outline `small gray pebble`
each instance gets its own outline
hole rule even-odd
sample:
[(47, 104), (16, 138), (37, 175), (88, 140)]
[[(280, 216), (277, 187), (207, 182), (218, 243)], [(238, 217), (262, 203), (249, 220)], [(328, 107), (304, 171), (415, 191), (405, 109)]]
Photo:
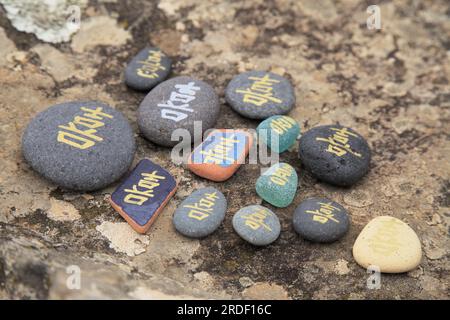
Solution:
[(125, 83), (130, 87), (136, 90), (144, 91), (148, 91), (158, 84), (166, 79), (171, 70), (171, 59), (158, 48), (154, 47), (147, 47), (143, 49), (130, 61), (125, 70)]
[(138, 124), (141, 131), (147, 139), (157, 144), (164, 146), (175, 146), (179, 141), (172, 141), (171, 137), (174, 130), (179, 128), (188, 130), (192, 138), (194, 134), (194, 121), (201, 121), (203, 132), (208, 129), (212, 128), (216, 122), (220, 111), (218, 96), (212, 87), (205, 82), (185, 76), (180, 76), (163, 82), (154, 88), (145, 98), (140, 105), (138, 112)]
[(299, 158), (305, 169), (309, 171), (318, 179), (337, 186), (349, 186), (355, 183), (365, 175), (369, 169), (371, 154), (370, 148), (364, 138), (356, 132), (350, 128), (337, 125), (326, 125), (312, 128), (301, 136), (299, 143)]
[(286, 114), (295, 106), (295, 95), (294, 90), (291, 84), (286, 78), (270, 72), (262, 71), (251, 71), (242, 73), (234, 77), (227, 86), (225, 92), (225, 97), (228, 104), (237, 112), (243, 116), (253, 119), (265, 119), (272, 116)]
[(22, 151), (26, 160), (34, 170), (61, 187), (76, 190), (90, 191), (103, 188), (117, 180), (127, 171), (133, 161), (135, 150), (135, 142), (133, 132), (126, 118), (118, 111), (101, 102), (93, 101), (65, 102), (64, 103), (52, 106), (40, 113), (29, 123), (22, 137)]
[(348, 230), (350, 224), (347, 211), (340, 204), (325, 198), (310, 198), (300, 203), (300, 204), (296, 209), (293, 216), (293, 223), (295, 231), (302, 237), (310, 241), (315, 242), (324, 243), (336, 241), (344, 236)]
[(279, 220), (275, 213), (265, 207), (258, 205), (252, 205), (240, 209), (233, 217), (232, 224), (234, 229), (243, 239), (256, 246), (265, 246), (275, 241), (279, 236), (281, 229)]
[(212, 187), (206, 187), (195, 191), (182, 202), (175, 211), (173, 218), (173, 222), (176, 230), (187, 237), (196, 238), (202, 238), (214, 232), (219, 227), (225, 216), (227, 205), (226, 199), (220, 191)]

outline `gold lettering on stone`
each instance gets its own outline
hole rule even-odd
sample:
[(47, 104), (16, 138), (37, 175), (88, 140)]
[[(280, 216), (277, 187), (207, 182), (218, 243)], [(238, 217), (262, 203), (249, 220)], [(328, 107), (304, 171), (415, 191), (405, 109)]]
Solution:
[(254, 230), (257, 230), (262, 227), (263, 228), (269, 231), (273, 230), (266, 224), (265, 219), (270, 216), (270, 214), (267, 210), (263, 209), (260, 209), (250, 214), (240, 216), (245, 220), (245, 224), (249, 227)]
[(281, 82), (279, 80), (271, 79), (268, 73), (263, 78), (256, 77), (249, 77), (249, 79), (253, 81), (252, 85), (248, 88), (244, 90), (238, 89), (234, 92), (243, 94), (243, 102), (253, 104), (257, 106), (261, 106), (265, 104), (270, 101), (277, 103), (282, 103), (282, 100), (276, 98), (273, 94), (273, 84)]
[(124, 192), (128, 194), (124, 197), (124, 202), (127, 203), (141, 206), (148, 200), (154, 196), (154, 189), (160, 185), (160, 180), (164, 180), (166, 177), (158, 175), (157, 169), (151, 173), (141, 173), (142, 178), (138, 181), (137, 185), (135, 184), (129, 189), (124, 189)]
[(191, 209), (188, 214), (189, 217), (197, 220), (201, 221), (205, 219), (210, 216), (213, 211), (213, 208), (216, 203), (216, 200), (219, 198), (216, 191), (212, 193), (205, 193), (204, 197), (203, 197), (197, 202), (192, 205), (184, 205), (184, 209), (185, 208)]
[(332, 128), (330, 129), (336, 132), (333, 135), (326, 138), (320, 137), (316, 137), (316, 141), (321, 141), (328, 142), (328, 145), (326, 151), (335, 154), (340, 157), (348, 153), (350, 153), (358, 157), (361, 157), (361, 154), (355, 151), (353, 151), (348, 143), (350, 136), (358, 137), (358, 135), (349, 131), (348, 128)]
[(104, 120), (106, 118), (112, 119), (113, 116), (102, 111), (102, 107), (99, 107), (92, 109), (86, 107), (82, 107), (79, 109), (85, 112), (82, 116), (75, 116), (73, 120), (66, 125), (59, 125), (58, 128), (63, 130), (58, 130), (57, 141), (82, 150), (92, 147), (97, 142), (103, 141), (103, 138), (97, 135), (97, 131), (96, 129), (105, 125)]
[(280, 135), (285, 133), (296, 124), (295, 120), (289, 117), (285, 117), (283, 116), (281, 117), (273, 120), (270, 124), (271, 129), (275, 131), (276, 133)]
[(330, 220), (336, 222), (334, 223), (339, 223), (339, 219), (338, 221), (334, 216), (336, 212), (334, 211), (341, 211), (340, 209), (334, 206), (332, 206), (332, 202), (326, 203), (319, 202), (318, 204), (320, 205), (319, 209), (313, 210), (306, 210), (306, 213), (312, 214), (313, 216), (313, 221), (320, 222), (318, 223), (324, 224), (328, 222)]
[(281, 164), (283, 165), (279, 165), (271, 175), (270, 180), (276, 184), (282, 186), (283, 186), (288, 182), (288, 178), (292, 175), (293, 171), (287, 164)]
[(160, 70), (166, 70), (166, 69), (161, 63), (162, 59), (164, 55), (161, 51), (152, 51), (154, 50), (150, 51), (148, 56), (145, 60), (139, 61), (137, 62), (142, 65), (141, 66), (141, 67), (137, 69), (137, 74), (142, 77), (154, 79), (159, 77), (158, 76), (157, 72)]
[(401, 247), (401, 243), (397, 236), (398, 230), (397, 226), (402, 227), (401, 223), (393, 219), (386, 221), (381, 221), (378, 231), (374, 235), (369, 241), (369, 247), (374, 251), (379, 254), (386, 255), (388, 256), (393, 254)]

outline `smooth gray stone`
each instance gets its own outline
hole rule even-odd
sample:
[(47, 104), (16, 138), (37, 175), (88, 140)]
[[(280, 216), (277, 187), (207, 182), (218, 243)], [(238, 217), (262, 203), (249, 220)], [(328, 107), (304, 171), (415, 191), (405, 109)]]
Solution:
[(227, 205), (227, 201), (223, 194), (218, 190), (212, 187), (206, 187), (195, 191), (190, 195), (179, 205), (174, 214), (173, 219), (173, 223), (177, 231), (188, 237), (195, 238), (202, 238), (214, 232), (219, 227), (225, 216)]
[(212, 87), (205, 82), (185, 76), (181, 76), (164, 81), (153, 89), (145, 98), (140, 105), (138, 112), (138, 122), (140, 130), (147, 139), (159, 145), (166, 146), (175, 146), (179, 141), (172, 141), (171, 137), (174, 129), (186, 129), (190, 134), (192, 138), (191, 144), (194, 142), (194, 121), (201, 121), (203, 132), (208, 129), (212, 128), (215, 124), (219, 115), (220, 108), (218, 96)]
[(234, 229), (243, 239), (256, 246), (265, 246), (275, 241), (280, 234), (281, 228), (279, 220), (275, 213), (265, 207), (258, 205), (252, 205), (240, 209), (233, 217), (232, 224)]
[[(299, 141), (299, 158), (305, 169), (309, 171), (318, 179), (337, 186), (348, 186), (352, 185), (362, 178), (369, 170), (371, 155), (370, 149), (365, 139), (351, 128), (343, 127), (339, 125), (328, 125), (315, 127), (303, 134)], [(334, 143), (325, 140), (332, 138)], [(343, 133), (339, 133), (339, 130), (347, 130)]]
[[(107, 186), (120, 178), (128, 169), (133, 161), (135, 150), (134, 134), (126, 118), (118, 111), (101, 102), (93, 101), (76, 101), (55, 105), (38, 114), (28, 125), (22, 137), (22, 151), (26, 160), (34, 170), (61, 187), (70, 189), (88, 191), (99, 189)], [(81, 108), (87, 108), (87, 110), (98, 110), (107, 114), (107, 116), (97, 113), (82, 110)], [(91, 137), (81, 133), (76, 133), (72, 130), (90, 131)], [(58, 126), (65, 126), (73, 129), (62, 128)]]
[(302, 237), (310, 241), (315, 242), (324, 243), (336, 241), (344, 236), (348, 230), (350, 223), (348, 214), (346, 209), (339, 204), (326, 198), (309, 198), (300, 203), (300, 204), (296, 209), (293, 216), (293, 223), (295, 231)]
[[(253, 119), (265, 119), (272, 116), (286, 114), (295, 106), (295, 92), (290, 82), (285, 78), (273, 73), (264, 71), (250, 71), (239, 74), (232, 79), (227, 86), (225, 92), (225, 97), (228, 104), (237, 112), (243, 116)], [(265, 77), (269, 77), (264, 80), (256, 80), (251, 78), (261, 79)], [(261, 96), (266, 95), (266, 97)]]
[(125, 70), (125, 83), (131, 88), (142, 91), (148, 91), (158, 84), (166, 79), (170, 72), (172, 63), (171, 59), (158, 48), (154, 47), (147, 47), (143, 49), (130, 61)]

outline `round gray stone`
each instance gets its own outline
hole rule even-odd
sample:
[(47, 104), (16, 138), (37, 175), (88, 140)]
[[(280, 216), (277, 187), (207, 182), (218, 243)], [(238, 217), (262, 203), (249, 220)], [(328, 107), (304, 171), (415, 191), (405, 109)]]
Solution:
[(295, 106), (295, 95), (294, 90), (291, 84), (286, 78), (270, 72), (262, 71), (251, 71), (239, 74), (232, 79), (227, 86), (225, 92), (225, 97), (228, 104), (237, 112), (243, 116), (253, 119), (265, 119), (272, 116), (286, 114)]
[(337, 186), (349, 186), (355, 183), (365, 175), (369, 169), (371, 154), (370, 149), (365, 139), (355, 131), (350, 128), (337, 125), (326, 125), (312, 128), (301, 136), (299, 143), (299, 158), (305, 169), (309, 171), (318, 179)]
[(265, 246), (275, 241), (279, 236), (281, 229), (279, 220), (275, 213), (265, 207), (258, 205), (252, 205), (240, 209), (233, 217), (232, 224), (234, 229), (243, 239), (256, 246)]
[(128, 169), (133, 161), (135, 150), (135, 142), (133, 132), (126, 118), (118, 111), (101, 102), (92, 101), (68, 102), (52, 106), (40, 113), (29, 123), (22, 137), (22, 151), (26, 160), (34, 170), (61, 187), (76, 190), (90, 191), (103, 188), (120, 178)]
[(138, 112), (138, 122), (140, 130), (147, 139), (157, 144), (164, 146), (175, 146), (179, 141), (172, 141), (171, 137), (174, 130), (179, 128), (188, 130), (193, 140), (194, 128), (194, 121), (201, 121), (203, 132), (208, 129), (212, 128), (216, 122), (220, 111), (218, 96), (212, 87), (205, 82), (185, 76), (181, 76), (164, 81), (153, 89), (145, 98), (140, 105)]
[(125, 70), (125, 83), (131, 88), (142, 91), (148, 91), (158, 84), (166, 79), (170, 72), (172, 63), (171, 59), (158, 48), (154, 47), (146, 47), (139, 52), (128, 64)]
[(182, 202), (181, 203), (176, 210), (173, 217), (173, 223), (177, 231), (188, 237), (195, 238), (202, 238), (214, 232), (219, 227), (225, 216), (227, 205), (226, 199), (220, 191), (212, 187), (206, 187), (195, 191)]
[(335, 241), (341, 238), (345, 235), (349, 228), (350, 223), (348, 214), (346, 209), (339, 204), (326, 198), (309, 198), (300, 203), (300, 204), (296, 209), (293, 216), (293, 225), (296, 232), (302, 237), (313, 242), (325, 243)]

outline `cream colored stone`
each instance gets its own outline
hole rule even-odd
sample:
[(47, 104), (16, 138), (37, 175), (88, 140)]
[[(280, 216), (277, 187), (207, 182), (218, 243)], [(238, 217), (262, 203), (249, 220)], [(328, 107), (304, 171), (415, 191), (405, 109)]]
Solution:
[(400, 273), (409, 271), (414, 269), (420, 264), (422, 253), (421, 244), (416, 234), (407, 224), (396, 218), (389, 216), (380, 216), (370, 221), (365, 227), (357, 238), (353, 247), (353, 256), (357, 263), (366, 269), (370, 265), (378, 266), (381, 272), (388, 273)]

